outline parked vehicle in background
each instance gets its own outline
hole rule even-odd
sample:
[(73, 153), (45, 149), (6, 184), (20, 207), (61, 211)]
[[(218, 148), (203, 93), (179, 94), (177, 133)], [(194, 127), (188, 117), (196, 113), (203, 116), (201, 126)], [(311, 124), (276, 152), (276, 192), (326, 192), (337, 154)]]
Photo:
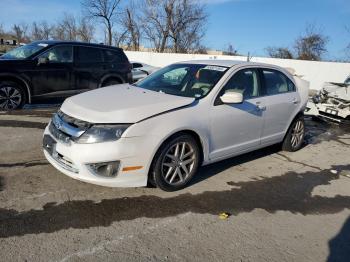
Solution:
[(302, 147), (305, 132), (303, 114), (308, 97), (308, 82), (293, 76), (286, 70), (271, 65), (233, 61), (206, 60), (177, 63), (163, 68), (133, 85), (120, 85), (117, 89), (113, 86), (88, 92), (66, 99), (59, 111), (53, 118), (45, 130), (43, 141), (44, 153), (49, 162), (59, 170), (72, 178), (99, 185), (114, 187), (125, 187), (146, 186), (147, 181), (166, 191), (178, 190), (187, 185), (195, 174), (199, 166), (215, 162), (277, 143), (282, 143), (283, 150), (296, 151)]
[(158, 68), (144, 63), (136, 62), (131, 62), (133, 67), (132, 72), (133, 82), (136, 82), (146, 77), (152, 73), (160, 69)]
[(343, 122), (350, 122), (350, 76), (342, 83), (325, 83), (322, 89), (318, 92), (311, 98), (310, 98), (308, 104), (307, 102), (306, 114), (314, 117), (332, 121), (340, 123)]
[(19, 109), (26, 103), (30, 103), (39, 98), (67, 97), (75, 94), (105, 86), (118, 84), (132, 82), (131, 65), (122, 49), (103, 45), (83, 43), (79, 42), (51, 41), (39, 41), (13, 49), (0, 57), (0, 109), (5, 110)]

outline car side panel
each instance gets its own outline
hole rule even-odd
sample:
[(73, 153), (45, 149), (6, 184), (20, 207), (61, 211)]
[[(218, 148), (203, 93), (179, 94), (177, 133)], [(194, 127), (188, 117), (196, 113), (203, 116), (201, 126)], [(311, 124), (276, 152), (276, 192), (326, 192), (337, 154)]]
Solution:
[(269, 144), (278, 143), (282, 141), (288, 129), (291, 122), (300, 110), (300, 96), (298, 92), (290, 92), (286, 93), (269, 96), (261, 97), (262, 102), (266, 108), (264, 114), (265, 118), (261, 141), (263, 145), (264, 144)]

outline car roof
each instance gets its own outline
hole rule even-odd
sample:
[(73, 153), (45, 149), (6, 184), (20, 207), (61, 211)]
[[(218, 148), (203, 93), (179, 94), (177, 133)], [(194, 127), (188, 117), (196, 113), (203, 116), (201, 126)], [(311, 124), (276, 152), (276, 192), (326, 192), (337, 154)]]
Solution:
[(237, 65), (241, 65), (246, 66), (244, 65), (251, 66), (266, 66), (270, 67), (281, 68), (279, 67), (274, 65), (262, 63), (252, 62), (243, 61), (235, 60), (223, 60), (211, 59), (207, 59), (205, 60), (192, 60), (180, 62), (177, 63), (180, 64), (200, 64), (217, 66), (230, 67), (236, 66)]
[(91, 43), (76, 41), (67, 41), (49, 40), (45, 40), (41, 41), (36, 41), (29, 44), (45, 44), (53, 46), (54, 45), (67, 44), (84, 46), (93, 47), (106, 48), (122, 50), (121, 48), (110, 46), (102, 44)]
[(254, 62), (241, 61), (237, 60), (223, 60), (211, 59), (207, 59), (205, 60), (192, 60), (175, 63), (178, 64), (193, 64), (206, 65), (219, 66), (231, 68), (238, 65), (242, 66), (263, 67), (270, 68), (281, 71), (285, 74), (289, 75), (291, 77), (295, 74), (289, 70), (295, 71), (294, 69), (286, 68), (271, 64)]

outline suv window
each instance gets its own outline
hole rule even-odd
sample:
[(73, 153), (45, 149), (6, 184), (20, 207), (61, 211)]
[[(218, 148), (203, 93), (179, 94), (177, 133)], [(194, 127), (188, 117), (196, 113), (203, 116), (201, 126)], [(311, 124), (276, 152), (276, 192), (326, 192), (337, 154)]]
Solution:
[(105, 63), (106, 62), (118, 62), (122, 59), (121, 58), (120, 52), (114, 50), (102, 49), (102, 51)]
[(274, 70), (264, 69), (262, 70), (263, 74), (265, 83), (265, 91), (266, 95), (272, 95), (295, 91), (295, 86), (291, 80), (281, 72)]
[(95, 62), (93, 63), (103, 62), (102, 54), (101, 49), (97, 48), (89, 47), (78, 46), (77, 49), (77, 62), (82, 63), (88, 63)]
[(73, 50), (72, 46), (57, 46), (50, 49), (39, 56), (39, 58), (46, 58), (52, 63), (72, 63), (73, 61)]
[(222, 93), (231, 92), (237, 92), (242, 93), (244, 98), (246, 99), (255, 97), (259, 96), (259, 82), (258, 71), (255, 69), (244, 69), (234, 74), (224, 87)]

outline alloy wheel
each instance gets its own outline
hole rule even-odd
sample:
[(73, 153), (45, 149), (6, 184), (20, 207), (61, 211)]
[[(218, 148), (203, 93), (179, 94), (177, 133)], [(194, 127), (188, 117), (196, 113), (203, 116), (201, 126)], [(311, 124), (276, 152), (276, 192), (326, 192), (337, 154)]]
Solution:
[(161, 166), (162, 171), (162, 175), (165, 181), (170, 185), (176, 185), (184, 182), (190, 175), (194, 168), (195, 164), (196, 157), (195, 152), (191, 144), (186, 142), (178, 142), (171, 146), (164, 156)]
[(302, 120), (298, 120), (295, 124), (292, 131), (291, 140), (291, 144), (293, 148), (297, 148), (303, 142), (304, 134), (304, 124)]
[(5, 86), (0, 88), (0, 109), (11, 110), (11, 109), (15, 109), (21, 104), (22, 100), (22, 96), (20, 92), (17, 88), (9, 86)]

